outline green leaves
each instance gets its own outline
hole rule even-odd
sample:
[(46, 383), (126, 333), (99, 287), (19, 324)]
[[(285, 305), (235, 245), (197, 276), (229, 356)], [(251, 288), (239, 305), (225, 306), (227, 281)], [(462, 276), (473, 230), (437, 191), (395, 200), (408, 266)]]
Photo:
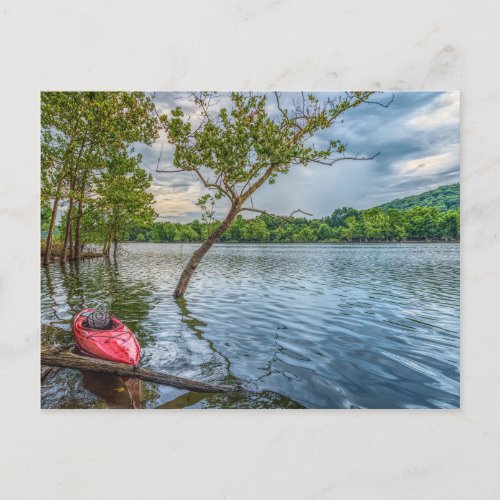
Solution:
[(106, 171), (97, 179), (95, 189), (96, 197), (89, 200), (84, 215), (84, 222), (83, 227), (86, 240), (96, 243), (103, 243), (115, 239), (119, 240), (127, 238), (132, 228), (146, 226), (152, 223), (157, 215), (152, 208), (154, 201), (153, 195), (147, 191), (151, 186), (152, 177), (140, 168), (138, 158), (128, 157), (126, 153), (117, 153), (110, 161)]
[(283, 108), (276, 93), (277, 114), (269, 104), (267, 95), (232, 92), (229, 107), (220, 107), (218, 112), (212, 110), (213, 105), (217, 103), (217, 93), (202, 92), (194, 95), (192, 99), (198, 110), (198, 123), (192, 123), (179, 107), (162, 116), (161, 121), (169, 141), (175, 148), (173, 163), (176, 168), (195, 173), (206, 188), (215, 191), (215, 198), (228, 197), (233, 205), (244, 201), (266, 182), (274, 184), (279, 174), (286, 174), (293, 165), (306, 165), (312, 162), (329, 162), (336, 156), (343, 157), (347, 147), (333, 138), (326, 148), (318, 148), (313, 139), (318, 132), (333, 125), (340, 114), (366, 101), (372, 92), (355, 92), (336, 99), (321, 100), (311, 93), (291, 109)]
[(205, 194), (199, 198), (195, 204), (201, 209), (202, 217), (202, 221), (206, 223), (210, 223), (213, 221), (215, 213), (215, 201), (213, 196), (209, 194)]
[[(42, 201), (57, 197), (66, 207), (69, 199), (78, 202), (83, 211), (87, 232), (85, 236), (93, 240), (103, 239), (105, 232), (109, 236), (111, 220), (118, 220), (116, 215), (110, 216), (111, 206), (120, 217), (120, 224), (125, 225), (131, 223), (131, 218), (151, 220), (154, 214), (150, 206), (154, 197), (146, 191), (150, 184), (150, 177), (139, 168), (140, 156), (134, 156), (133, 142), (152, 143), (158, 136), (158, 123), (153, 115), (154, 107), (152, 100), (142, 92), (42, 92), (41, 97), (41, 161)], [(120, 231), (119, 224), (115, 224), (118, 229), (112, 231), (117, 235)], [(135, 209), (138, 215), (131, 215)]]

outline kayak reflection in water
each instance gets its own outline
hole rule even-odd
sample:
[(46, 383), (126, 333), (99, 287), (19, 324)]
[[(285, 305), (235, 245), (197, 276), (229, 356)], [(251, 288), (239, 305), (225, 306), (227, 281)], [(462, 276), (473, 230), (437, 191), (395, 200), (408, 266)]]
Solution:
[(141, 380), (136, 378), (128, 378), (122, 377), (112, 374), (108, 374), (86, 371), (82, 371), (83, 384), (85, 388), (101, 399), (104, 400), (108, 408), (137, 409), (141, 409), (141, 391), (142, 387)]

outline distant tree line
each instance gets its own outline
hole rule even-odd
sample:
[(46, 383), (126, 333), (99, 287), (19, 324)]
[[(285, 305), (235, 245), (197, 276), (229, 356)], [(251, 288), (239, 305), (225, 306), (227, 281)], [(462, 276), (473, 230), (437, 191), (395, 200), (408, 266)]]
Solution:
[[(375, 242), (398, 241), (457, 241), (460, 237), (460, 217), (459, 210), (442, 211), (435, 207), (417, 207), (406, 210), (389, 209), (385, 211), (378, 207), (365, 210), (358, 210), (348, 207), (337, 209), (329, 216), (320, 219), (292, 218), (284, 218), (263, 214), (253, 219), (246, 219), (239, 215), (220, 238), (220, 242), (280, 242), (284, 243), (295, 242)], [(205, 240), (218, 226), (220, 222), (195, 220), (186, 224), (170, 222), (156, 222), (147, 226), (133, 228), (129, 235), (129, 240), (143, 242), (197, 242)]]

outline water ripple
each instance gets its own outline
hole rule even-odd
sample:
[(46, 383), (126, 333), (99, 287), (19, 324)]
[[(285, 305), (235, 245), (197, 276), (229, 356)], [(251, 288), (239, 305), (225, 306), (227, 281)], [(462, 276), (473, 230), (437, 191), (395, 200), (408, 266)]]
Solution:
[[(193, 278), (185, 300), (174, 301), (171, 294), (182, 268), (195, 246), (187, 244), (125, 244), (117, 265), (98, 259), (75, 264), (54, 264), (42, 270), (42, 318), (44, 342), (61, 343), (71, 338), (70, 325), (72, 316), (83, 307), (105, 308), (121, 318), (136, 332), (143, 349), (142, 363), (154, 368), (187, 377), (210, 381), (239, 381), (256, 390), (257, 394), (246, 398), (184, 397), (177, 390), (149, 385), (144, 389), (149, 406), (238, 407), (400, 408), (459, 407), (459, 246), (454, 244), (334, 245), (216, 245), (207, 255)], [(95, 399), (82, 384), (73, 384), (72, 401), (95, 403)], [(54, 382), (45, 391), (46, 406), (58, 405), (57, 397), (64, 393), (62, 381), (58, 392)]]

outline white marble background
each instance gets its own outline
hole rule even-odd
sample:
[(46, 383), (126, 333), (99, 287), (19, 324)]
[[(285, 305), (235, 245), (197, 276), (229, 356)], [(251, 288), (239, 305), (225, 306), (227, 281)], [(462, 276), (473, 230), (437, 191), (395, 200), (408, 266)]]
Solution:
[[(500, 7), (497, 1), (392, 0), (382, 1), (165, 1), (0, 1), (1, 130), (0, 137), (0, 496), (7, 499), (167, 498), (172, 499), (361, 499), (500, 499), (500, 322), (496, 316), (500, 310), (500, 208), (499, 95)], [(461, 411), (208, 411), (199, 412), (39, 411), (39, 321), (38, 188), (39, 92), (43, 89), (99, 89), (176, 90), (197, 89), (458, 89), (462, 91), (462, 405)]]

